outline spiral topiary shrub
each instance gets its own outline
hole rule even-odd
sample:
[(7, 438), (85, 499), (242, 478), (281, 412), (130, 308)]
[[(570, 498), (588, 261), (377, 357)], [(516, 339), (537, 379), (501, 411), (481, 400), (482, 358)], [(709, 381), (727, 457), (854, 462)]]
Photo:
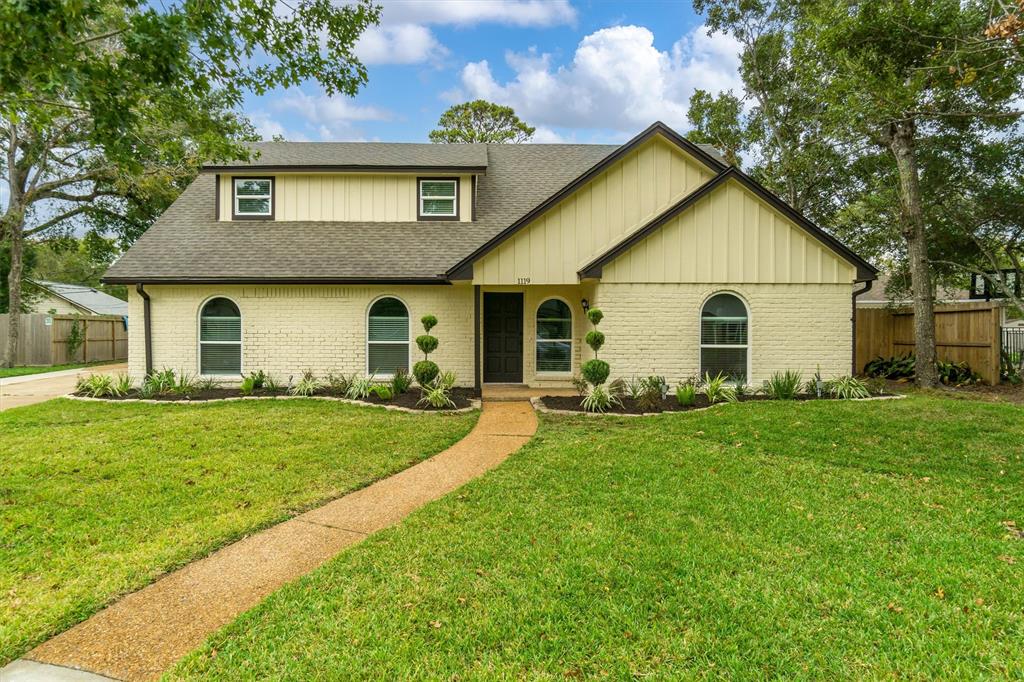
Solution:
[(436, 337), (429, 335), (420, 335), (415, 340), (417, 347), (423, 352), (426, 357), (438, 347), (439, 343), (438, 339)]
[(607, 380), (610, 373), (610, 366), (606, 361), (595, 358), (584, 363), (581, 367), (581, 374), (591, 385), (596, 386), (604, 384)]
[(437, 317), (431, 314), (426, 314), (420, 320), (426, 334), (418, 336), (415, 340), (416, 345), (424, 355), (424, 360), (416, 363), (413, 368), (413, 374), (420, 386), (425, 389), (439, 375), (439, 367), (433, 362), (429, 360), (429, 354), (436, 350), (440, 341), (429, 333), (438, 323)]
[(587, 312), (587, 316), (591, 323), (596, 327), (599, 325), (603, 318), (603, 313), (600, 309), (596, 308), (592, 308)]
[(597, 353), (604, 344), (605, 340), (605, 337), (603, 333), (597, 330), (592, 330), (586, 334), (585, 341), (589, 347), (595, 351), (595, 358)]
[(437, 325), (438, 322), (437, 317), (431, 314), (426, 314), (421, 319), (421, 323), (423, 326), (425, 331), (429, 333), (433, 327)]

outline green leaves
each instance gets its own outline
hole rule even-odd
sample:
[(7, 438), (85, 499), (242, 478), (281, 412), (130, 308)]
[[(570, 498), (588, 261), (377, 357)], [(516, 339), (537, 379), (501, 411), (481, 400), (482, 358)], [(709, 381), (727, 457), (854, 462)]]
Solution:
[(512, 108), (495, 104), (481, 99), (452, 106), (441, 117), (438, 123), (438, 128), (429, 133), (430, 141), (436, 143), (523, 143), (529, 141), (535, 132), (535, 128), (527, 125), (517, 116)]

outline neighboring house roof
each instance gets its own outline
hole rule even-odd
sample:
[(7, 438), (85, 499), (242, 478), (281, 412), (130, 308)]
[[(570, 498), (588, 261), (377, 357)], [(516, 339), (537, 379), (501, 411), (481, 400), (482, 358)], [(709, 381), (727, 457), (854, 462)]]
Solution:
[(306, 171), (319, 169), (378, 172), (385, 169), (406, 170), (448, 170), (485, 171), (488, 165), (488, 144), (378, 143), (334, 142), (260, 142), (249, 145), (258, 153), (250, 161), (205, 165), (202, 170), (210, 172), (245, 169), (260, 170), (297, 170)]
[[(858, 277), (873, 278), (873, 268), (765, 189), (725, 163), (712, 147), (690, 142), (659, 122), (623, 145), (555, 144), (476, 144), (472, 145), (357, 143), (259, 143), (260, 159), (243, 166), (210, 165), (107, 272), (104, 281), (125, 283), (200, 282), (360, 283), (379, 282), (434, 283), (467, 278), (468, 266), (653, 135), (660, 135), (682, 148), (716, 175), (712, 183), (733, 177), (748, 184), (821, 241), (858, 266)], [(477, 176), (475, 220), (456, 223), (424, 221), (400, 222), (264, 221), (255, 230), (251, 223), (217, 220), (214, 172), (240, 169), (266, 170), (354, 169), (380, 172), (384, 169), (463, 170), (486, 167), (486, 172)]]
[[(892, 277), (891, 273), (880, 273), (870, 290), (858, 296), (857, 304), (866, 304), (878, 306), (883, 305), (908, 305), (912, 303), (910, 295), (900, 298), (892, 298), (887, 290)], [(936, 288), (936, 302), (941, 303), (968, 302), (978, 302), (970, 297), (968, 289), (940, 286)]]
[(40, 280), (30, 280), (33, 284), (54, 296), (64, 300), (74, 306), (92, 314), (124, 316), (128, 315), (128, 302), (87, 286), (62, 283)]

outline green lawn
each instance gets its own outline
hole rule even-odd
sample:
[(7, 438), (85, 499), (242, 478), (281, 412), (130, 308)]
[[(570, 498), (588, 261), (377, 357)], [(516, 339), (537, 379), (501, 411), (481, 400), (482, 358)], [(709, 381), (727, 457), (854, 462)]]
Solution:
[(45, 366), (18, 366), (11, 368), (0, 367), (0, 379), (4, 378), (28, 375), (89, 367), (100, 367), (104, 365), (117, 364), (108, 362), (95, 362), (91, 363), (81, 363)]
[(413, 415), (323, 401), (251, 401), (189, 406), (93, 403), (58, 400), (0, 413), (0, 665), (26, 651), (30, 646), (90, 615), (120, 594), (142, 587), (167, 570), (204, 555), (238, 537), (399, 470), (441, 450), (462, 437), (473, 425), (476, 416)]
[(908, 679), (1020, 677), (1024, 674), (1024, 540), (1006, 524), (1024, 528), (1024, 406), (917, 396), (902, 401), (739, 404), (699, 413), (639, 419), (544, 418), (537, 437), (503, 466), (350, 550), (315, 572), (280, 591), (216, 635), (172, 672), (170, 678), (257, 679), (561, 679), (566, 677)]

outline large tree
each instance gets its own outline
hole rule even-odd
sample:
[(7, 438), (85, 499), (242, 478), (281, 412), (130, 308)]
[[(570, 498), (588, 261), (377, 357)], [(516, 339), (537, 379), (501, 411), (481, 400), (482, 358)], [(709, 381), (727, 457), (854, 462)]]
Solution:
[[(365, 69), (353, 53), (354, 44), (366, 26), (379, 20), (379, 9), (367, 0), (337, 6), (330, 0), (305, 0), (294, 4), (240, 0), (147, 3), (139, 0), (0, 2), (0, 174), (7, 190), (0, 209), (0, 240), (10, 247), (9, 306), (19, 309), (25, 242), (81, 223), (119, 232), (127, 242), (143, 228), (154, 207), (164, 205), (203, 159), (246, 158), (251, 129), (235, 112), (248, 90), (260, 94), (315, 78), (329, 94), (354, 95), (366, 79)], [(9, 326), (5, 362), (10, 365), (15, 359), (20, 325), (14, 315)]]
[(429, 139), (434, 143), (523, 143), (529, 141), (535, 132), (535, 128), (527, 125), (517, 116), (512, 108), (480, 99), (452, 106), (440, 117), (437, 128), (429, 133)]
[(1011, 105), (1020, 92), (1022, 69), (1005, 60), (999, 68), (988, 68), (993, 55), (966, 48), (986, 29), (989, 7), (979, 2), (955, 0), (864, 0), (849, 3), (815, 2), (800, 19), (800, 29), (794, 50), (800, 69), (800, 86), (816, 91), (826, 108), (822, 118), (832, 131), (855, 144), (865, 140), (886, 152), (896, 176), (900, 234), (905, 246), (914, 304), (918, 385), (936, 386), (934, 308), (928, 225), (929, 210), (922, 187), (922, 153), (937, 155), (982, 144), (986, 138), (1009, 133), (1018, 118)]

